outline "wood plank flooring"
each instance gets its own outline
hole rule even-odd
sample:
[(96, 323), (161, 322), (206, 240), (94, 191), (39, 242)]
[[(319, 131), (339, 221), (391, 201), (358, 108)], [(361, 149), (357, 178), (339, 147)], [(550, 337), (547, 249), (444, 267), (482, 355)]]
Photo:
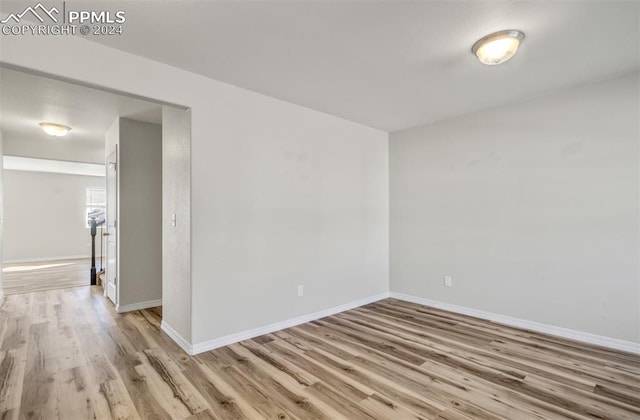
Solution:
[(78, 259), (32, 262), (4, 264), (2, 268), (3, 276), (3, 287), (5, 295), (25, 293), (47, 290), (59, 289), (68, 287), (89, 286), (90, 282), (90, 258)]
[(99, 287), (91, 286), (8, 296), (0, 310), (0, 419), (294, 419), (640, 419), (640, 357), (513, 328), (400, 301), (388, 299), (327, 318), (190, 357), (160, 331), (161, 309), (157, 308), (119, 315), (105, 300)]

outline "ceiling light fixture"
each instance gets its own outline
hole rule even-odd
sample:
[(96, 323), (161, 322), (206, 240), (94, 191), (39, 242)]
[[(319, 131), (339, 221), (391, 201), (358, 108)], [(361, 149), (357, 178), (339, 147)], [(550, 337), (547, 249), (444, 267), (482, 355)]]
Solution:
[(502, 30), (504, 31), (495, 32), (485, 36), (477, 41), (473, 46), (471, 50), (474, 55), (476, 55), (480, 62), (487, 65), (496, 65), (507, 61), (516, 53), (521, 42), (524, 40), (525, 36), (523, 32), (518, 30)]
[(58, 124), (47, 122), (40, 122), (39, 124), (42, 129), (46, 134), (57, 137), (62, 137), (66, 135), (71, 129), (70, 127)]

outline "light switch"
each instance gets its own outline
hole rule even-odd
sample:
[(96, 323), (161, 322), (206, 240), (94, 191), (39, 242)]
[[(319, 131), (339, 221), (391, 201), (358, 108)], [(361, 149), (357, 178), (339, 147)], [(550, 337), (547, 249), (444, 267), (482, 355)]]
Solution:
[(171, 219), (171, 223), (173, 227), (175, 227), (177, 222), (176, 221), (176, 214), (172, 214)]

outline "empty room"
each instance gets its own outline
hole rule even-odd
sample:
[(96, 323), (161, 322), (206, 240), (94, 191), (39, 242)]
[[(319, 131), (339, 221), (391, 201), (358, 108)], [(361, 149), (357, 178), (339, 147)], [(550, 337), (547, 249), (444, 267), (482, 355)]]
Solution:
[(0, 378), (0, 419), (640, 419), (640, 1), (7, 1), (0, 3)]

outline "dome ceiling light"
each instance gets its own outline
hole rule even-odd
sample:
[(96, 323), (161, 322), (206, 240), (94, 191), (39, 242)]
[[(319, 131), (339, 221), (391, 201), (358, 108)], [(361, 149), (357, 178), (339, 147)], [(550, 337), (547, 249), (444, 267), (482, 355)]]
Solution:
[(486, 65), (497, 65), (508, 61), (517, 51), (519, 46), (525, 37), (524, 32), (517, 30), (504, 30), (489, 34), (481, 38), (473, 45), (471, 50), (474, 55), (476, 55), (480, 62)]
[(51, 136), (58, 137), (62, 137), (68, 134), (71, 129), (70, 127), (63, 125), (47, 122), (40, 122), (39, 125), (43, 131), (47, 134)]

